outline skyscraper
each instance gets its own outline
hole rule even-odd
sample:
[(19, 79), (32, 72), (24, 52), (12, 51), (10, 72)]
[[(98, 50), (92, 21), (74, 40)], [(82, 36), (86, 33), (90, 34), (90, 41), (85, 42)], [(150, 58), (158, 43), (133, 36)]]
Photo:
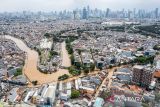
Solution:
[(111, 9), (107, 8), (106, 13), (106, 15), (105, 15), (107, 19), (109, 16), (109, 14), (110, 10)]
[(76, 19), (76, 15), (77, 13), (75, 9), (73, 12), (74, 21)]
[(90, 15), (90, 8), (88, 4), (87, 9), (87, 17), (91, 16)]
[(85, 7), (84, 6), (83, 11), (82, 19), (87, 19), (88, 18), (87, 15), (87, 11)]
[(159, 13), (158, 14), (159, 9), (157, 7), (155, 10), (155, 18), (158, 18), (160, 16), (158, 15)]
[(128, 10), (128, 15), (127, 16), (129, 20), (131, 17), (131, 12), (132, 11)]
[(136, 17), (136, 8), (134, 8), (133, 13), (135, 19)]

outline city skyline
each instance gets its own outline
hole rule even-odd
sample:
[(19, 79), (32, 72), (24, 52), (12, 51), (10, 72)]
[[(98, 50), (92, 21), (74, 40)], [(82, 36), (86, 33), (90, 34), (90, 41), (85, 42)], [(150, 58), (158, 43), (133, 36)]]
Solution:
[(59, 1), (53, 0), (11, 0), (0, 0), (0, 12), (7, 12), (24, 11), (45, 11), (43, 12), (54, 11), (69, 10), (73, 10), (78, 8), (82, 8), (88, 5), (93, 9), (96, 8), (104, 10), (106, 10), (106, 8), (110, 8), (113, 10), (117, 10), (125, 8), (126, 9), (131, 9), (135, 8), (139, 9), (152, 10), (159, 6), (160, 2), (159, 0), (148, 0), (146, 3), (146, 0), (118, 0), (120, 1), (114, 0), (65, 0), (65, 3), (64, 0), (57, 0)]

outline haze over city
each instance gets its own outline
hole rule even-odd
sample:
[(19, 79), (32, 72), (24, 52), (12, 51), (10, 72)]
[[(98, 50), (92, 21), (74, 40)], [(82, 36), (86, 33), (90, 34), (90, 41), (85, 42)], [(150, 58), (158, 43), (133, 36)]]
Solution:
[(92, 8), (104, 9), (105, 10), (106, 8), (110, 8), (114, 10), (119, 9), (124, 9), (122, 8), (129, 9), (137, 8), (140, 9), (144, 9), (148, 10), (152, 9), (156, 7), (159, 7), (160, 1), (158, 0), (0, 0), (0, 12), (5, 12), (24, 11), (22, 10), (31, 11), (58, 11), (67, 9), (68, 10), (72, 10), (78, 8), (83, 8), (83, 7), (88, 5)]

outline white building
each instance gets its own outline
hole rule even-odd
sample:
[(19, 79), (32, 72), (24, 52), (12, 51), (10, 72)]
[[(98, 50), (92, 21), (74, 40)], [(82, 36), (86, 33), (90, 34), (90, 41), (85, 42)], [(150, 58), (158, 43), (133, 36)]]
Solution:
[(45, 49), (51, 49), (52, 46), (52, 42), (50, 41), (47, 40), (49, 39), (42, 39), (40, 44), (40, 48)]

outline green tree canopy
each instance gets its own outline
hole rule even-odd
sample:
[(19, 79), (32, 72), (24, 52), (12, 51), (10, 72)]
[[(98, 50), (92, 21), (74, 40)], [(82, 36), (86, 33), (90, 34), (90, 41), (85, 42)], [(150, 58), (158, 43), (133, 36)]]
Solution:
[(92, 63), (90, 65), (90, 71), (94, 71), (95, 69), (95, 65), (96, 64)]
[(48, 37), (49, 39), (50, 35), (49, 33), (45, 33), (44, 35), (47, 39)]
[(18, 68), (14, 74), (14, 76), (22, 75), (22, 68)]
[(72, 90), (71, 95), (71, 99), (78, 98), (80, 96), (80, 92), (77, 90)]

